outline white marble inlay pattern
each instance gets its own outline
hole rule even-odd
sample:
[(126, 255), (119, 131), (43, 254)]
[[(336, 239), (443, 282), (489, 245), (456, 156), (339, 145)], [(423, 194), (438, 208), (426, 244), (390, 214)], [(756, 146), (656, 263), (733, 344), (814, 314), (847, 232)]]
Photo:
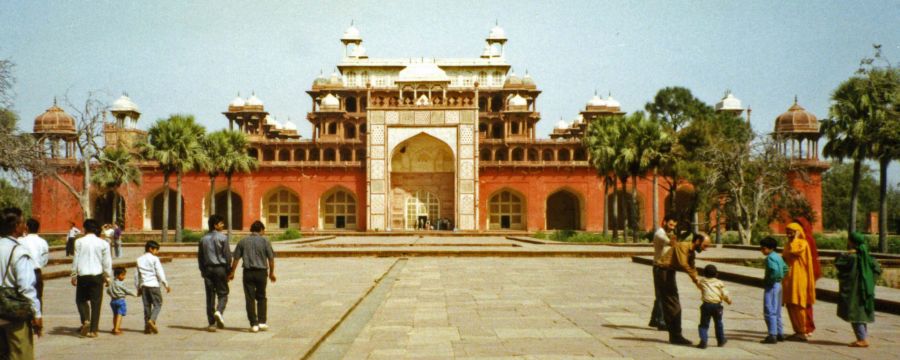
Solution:
[(369, 138), (371, 139), (371, 143), (377, 145), (384, 144), (384, 139), (385, 125), (372, 125), (371, 130), (370, 128), (371, 133)]
[(469, 159), (465, 160), (460, 160), (460, 168), (459, 179), (474, 179), (474, 161)]
[(385, 194), (371, 194), (371, 210), (372, 214), (384, 214), (385, 198)]
[(474, 132), (473, 125), (460, 125), (460, 143), (464, 145), (468, 145), (473, 144)]
[(371, 168), (371, 179), (384, 179), (384, 170), (385, 164), (384, 160), (372, 160), (370, 170)]
[(399, 122), (399, 113), (396, 111), (387, 111), (385, 114), (385, 123), (389, 125), (398, 124)]

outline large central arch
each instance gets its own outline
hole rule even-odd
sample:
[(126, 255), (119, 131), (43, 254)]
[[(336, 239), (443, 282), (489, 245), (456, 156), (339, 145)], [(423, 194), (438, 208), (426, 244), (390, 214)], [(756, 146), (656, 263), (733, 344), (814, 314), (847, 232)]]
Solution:
[(390, 156), (390, 171), (391, 199), (389, 207), (391, 211), (390, 221), (393, 228), (410, 230), (415, 229), (425, 223), (434, 223), (440, 219), (449, 219), (452, 223), (455, 212), (455, 184), (456, 180), (454, 152), (445, 142), (425, 133), (420, 133), (398, 144)]

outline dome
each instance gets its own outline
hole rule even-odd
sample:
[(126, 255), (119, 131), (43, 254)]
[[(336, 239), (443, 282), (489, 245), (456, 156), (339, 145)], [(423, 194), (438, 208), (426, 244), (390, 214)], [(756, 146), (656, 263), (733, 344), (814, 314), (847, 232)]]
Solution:
[(490, 40), (507, 40), (504, 29), (499, 26), (500, 25), (496, 25), (492, 28), (491, 29), (487, 39)]
[(715, 111), (743, 111), (741, 101), (737, 98), (730, 92), (727, 92), (725, 97), (718, 102), (715, 106)]
[(606, 106), (610, 108), (618, 108), (620, 107), (620, 103), (616, 100), (615, 100), (610, 94), (606, 100)]
[(561, 120), (558, 121), (556, 125), (556, 129), (558, 129), (563, 130), (568, 128), (569, 126), (569, 124), (565, 121), (561, 119)]
[(320, 70), (320, 73), (315, 79), (313, 83), (313, 86), (317, 86), (321, 85), (326, 84), (328, 83), (328, 79)]
[(74, 118), (68, 114), (61, 108), (56, 105), (56, 101), (54, 99), (54, 104), (43, 113), (35, 118), (33, 131), (36, 133), (61, 133), (74, 134), (76, 133), (75, 122)]
[(511, 98), (508, 103), (509, 106), (527, 106), (527, 100), (519, 95), (517, 94)]
[(321, 100), (321, 108), (335, 109), (339, 108), (340, 104), (340, 103), (339, 99), (335, 96), (333, 94), (329, 93)]
[(342, 41), (361, 41), (362, 39), (359, 30), (351, 23), (350, 27), (347, 28), (344, 32), (342, 37), (341, 38)]
[(522, 85), (522, 79), (517, 76), (514, 72), (510, 72), (510, 73), (507, 77), (505, 82), (504, 87), (513, 86), (517, 86)]
[(607, 102), (595, 93), (593, 97), (588, 101), (586, 105), (592, 107), (603, 107), (607, 106)]
[(263, 106), (263, 104), (261, 100), (253, 94), (250, 98), (248, 98), (246, 102), (246, 106)]
[(123, 94), (123, 95), (114, 101), (110, 109), (112, 111), (121, 111), (126, 112), (124, 111), (140, 112), (137, 106), (127, 95)]
[(341, 75), (339, 75), (337, 71), (336, 71), (331, 74), (329, 81), (330, 86), (331, 85), (340, 85), (342, 84)]
[(229, 103), (229, 107), (241, 107), (245, 106), (245, 101), (246, 100), (242, 99), (239, 95)]
[(290, 120), (288, 120), (284, 123), (283, 128), (286, 130), (297, 130), (297, 126)]
[(536, 88), (536, 86), (532, 78), (528, 73), (527, 70), (522, 80), (523, 85), (528, 88)]
[(775, 133), (818, 133), (819, 129), (818, 121), (815, 115), (807, 111), (797, 103), (796, 98), (794, 103), (787, 111), (776, 118), (775, 125)]
[(443, 70), (433, 62), (424, 62), (422, 63), (412, 63), (407, 65), (404, 69), (399, 72), (399, 76), (397, 81), (404, 82), (449, 82), (450, 80), (445, 71)]

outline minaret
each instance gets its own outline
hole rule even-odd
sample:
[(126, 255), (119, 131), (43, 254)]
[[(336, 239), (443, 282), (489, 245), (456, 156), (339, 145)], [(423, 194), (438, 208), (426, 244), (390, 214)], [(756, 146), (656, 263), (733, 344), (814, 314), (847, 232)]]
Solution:
[[(360, 53), (362, 40), (359, 30), (354, 26), (353, 21), (351, 21), (351, 25), (346, 29), (343, 35), (340, 40), (344, 46), (344, 58), (353, 57), (359, 57), (358, 54)], [(362, 52), (364, 55), (364, 50)]]
[(115, 100), (110, 109), (110, 113), (115, 119), (115, 123), (108, 123), (104, 124), (104, 138), (107, 146), (116, 147), (122, 147), (134, 152), (138, 150), (133, 146), (147, 136), (147, 132), (137, 129), (137, 122), (141, 114), (137, 105), (131, 100), (126, 92), (123, 92), (122, 96)]
[(504, 43), (508, 40), (503, 29), (495, 21), (495, 26), (491, 29), (486, 41), (486, 45), (481, 57), (484, 58), (504, 58)]

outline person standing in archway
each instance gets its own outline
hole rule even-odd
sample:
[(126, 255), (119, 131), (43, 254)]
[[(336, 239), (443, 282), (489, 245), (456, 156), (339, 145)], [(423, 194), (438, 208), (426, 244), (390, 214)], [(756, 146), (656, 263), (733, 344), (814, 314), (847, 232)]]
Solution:
[(653, 271), (654, 299), (649, 326), (655, 327), (659, 330), (666, 330), (666, 324), (662, 309), (661, 297), (661, 290), (664, 286), (661, 282), (661, 272), (664, 271), (658, 265), (662, 255), (678, 242), (675, 232), (677, 225), (677, 217), (673, 214), (667, 214), (664, 218), (661, 227), (656, 230), (653, 237), (654, 259), (652, 270)]
[(228, 267), (232, 260), (232, 256), (228, 239), (222, 231), (225, 227), (224, 219), (221, 215), (215, 214), (208, 219), (209, 232), (202, 237), (198, 246), (198, 265), (204, 281), (206, 297), (206, 312), (208, 320), (208, 331), (212, 332), (225, 327), (224, 318), (224, 313), (228, 299), (229, 292), (228, 277)]
[(783, 280), (783, 299), (789, 315), (795, 334), (791, 335), (787, 340), (806, 342), (814, 329), (810, 309), (816, 301), (816, 281), (813, 262), (814, 260), (811, 249), (802, 226), (797, 223), (791, 223), (786, 227), (787, 242), (784, 247), (783, 257), (790, 270)]

